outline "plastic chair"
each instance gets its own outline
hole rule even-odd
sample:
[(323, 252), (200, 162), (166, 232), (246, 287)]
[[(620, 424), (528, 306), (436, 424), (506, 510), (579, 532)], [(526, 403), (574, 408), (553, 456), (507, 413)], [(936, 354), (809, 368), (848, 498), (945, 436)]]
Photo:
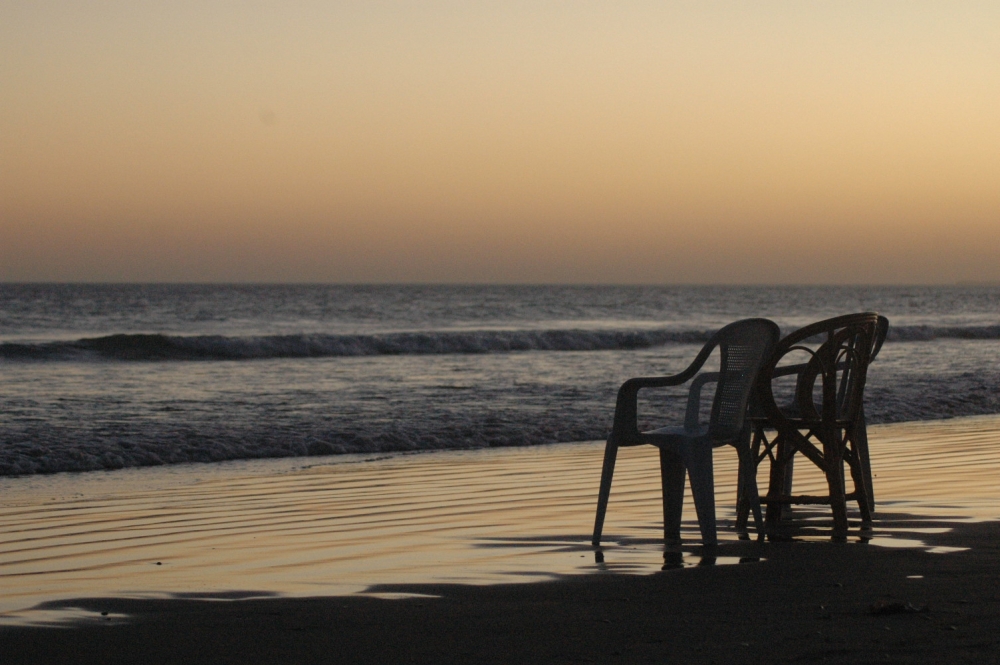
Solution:
[[(746, 418), (748, 402), (759, 370), (768, 359), (780, 336), (778, 325), (768, 319), (753, 318), (726, 325), (708, 341), (688, 368), (674, 376), (634, 378), (627, 381), (619, 389), (612, 432), (606, 445), (592, 544), (596, 546), (600, 543), (618, 448), (646, 444), (659, 447), (663, 497), (664, 535), (667, 544), (679, 544), (685, 472), (690, 478), (703, 544), (711, 547), (717, 543), (712, 456), (713, 447), (733, 444), (740, 456), (739, 496), (753, 504), (758, 533), (763, 533), (758, 496), (753, 462), (750, 458), (750, 428)], [(639, 389), (681, 385), (694, 378), (717, 346), (720, 352), (720, 371), (701, 374), (691, 384), (683, 426), (663, 428), (647, 432), (639, 432), (637, 422), (637, 398)], [(717, 383), (709, 423), (699, 423), (701, 389), (709, 382)]]
[[(761, 499), (767, 506), (767, 523), (772, 526), (781, 519), (782, 507), (793, 504), (830, 504), (833, 512), (835, 537), (844, 536), (847, 530), (846, 501), (857, 501), (864, 525), (871, 525), (874, 500), (863, 400), (868, 366), (883, 344), (888, 328), (888, 319), (875, 313), (862, 313), (838, 317), (815, 323), (793, 332), (779, 342), (772, 357), (760, 372), (754, 413), (751, 420), (754, 431), (751, 457), (754, 467), (767, 458), (771, 463), (768, 494)], [(794, 458), (799, 452), (819, 467), (827, 479), (829, 494), (825, 496), (791, 495), (791, 474)], [(775, 379), (796, 376), (791, 402), (779, 406), (774, 395)], [(778, 367), (781, 362), (796, 353), (805, 353), (806, 362)], [(847, 463), (854, 485), (854, 491), (848, 495), (843, 465)], [(742, 505), (737, 517), (737, 527), (747, 522), (748, 514)], [(769, 441), (765, 432), (774, 429), (775, 434)]]

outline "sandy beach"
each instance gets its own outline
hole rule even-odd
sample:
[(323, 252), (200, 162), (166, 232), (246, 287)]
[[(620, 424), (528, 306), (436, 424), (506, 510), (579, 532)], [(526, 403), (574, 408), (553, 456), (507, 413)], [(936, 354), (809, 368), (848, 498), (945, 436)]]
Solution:
[[(793, 542), (739, 542), (732, 532), (736, 456), (724, 448), (715, 454), (722, 542), (715, 560), (702, 560), (691, 506), (685, 506), (685, 557), (663, 571), (657, 470), (654, 450), (627, 450), (616, 473), (601, 559), (589, 544), (602, 443), (406, 455), (242, 462), (1, 480), (7, 508), (0, 520), (0, 628), (7, 662), (993, 662), (1000, 611), (996, 589), (1000, 504), (1000, 416), (872, 427), (871, 436), (878, 507), (873, 539), (864, 543), (855, 527), (847, 544), (831, 544), (824, 510), (798, 510)], [(797, 489), (819, 488), (820, 478), (802, 465), (797, 470)]]

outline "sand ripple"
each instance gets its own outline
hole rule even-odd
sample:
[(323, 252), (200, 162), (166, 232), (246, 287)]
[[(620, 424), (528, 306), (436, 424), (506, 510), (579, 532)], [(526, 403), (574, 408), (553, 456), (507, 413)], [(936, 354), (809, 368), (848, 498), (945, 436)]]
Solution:
[[(228, 593), (323, 595), (361, 592), (373, 584), (442, 581), (473, 583), (540, 579), (556, 575), (605, 570), (645, 572), (660, 568), (660, 511), (655, 450), (627, 449), (621, 454), (606, 525), (607, 563), (596, 564), (589, 542), (603, 444), (584, 443), (513, 449), (442, 452), (366, 459), (358, 456), (303, 460), (274, 460), (6, 479), (0, 480), (6, 510), (0, 516), (0, 611), (16, 610), (50, 599), (91, 596), (202, 594), (224, 596)], [(1000, 416), (878, 426), (870, 430), (879, 511), (951, 516), (957, 519), (992, 519), (1000, 516)], [(735, 454), (725, 448), (716, 453), (717, 492), (724, 537), (729, 537), (735, 491)], [(877, 532), (879, 540), (919, 546), (919, 523), (912, 528)], [(823, 480), (804, 463), (796, 469), (796, 491), (819, 490)], [(691, 506), (685, 509), (687, 537), (697, 539)]]

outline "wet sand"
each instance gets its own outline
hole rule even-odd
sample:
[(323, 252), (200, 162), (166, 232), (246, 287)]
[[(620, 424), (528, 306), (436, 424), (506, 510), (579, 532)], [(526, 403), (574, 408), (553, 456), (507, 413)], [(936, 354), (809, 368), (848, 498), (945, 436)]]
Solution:
[[(878, 509), (873, 540), (865, 545), (854, 530), (847, 545), (828, 543), (829, 520), (824, 510), (799, 511), (795, 543), (737, 542), (731, 531), (736, 457), (728, 450), (717, 451), (716, 468), (723, 540), (714, 566), (702, 564), (691, 506), (685, 508), (685, 568), (661, 571), (663, 562), (655, 450), (629, 449), (618, 464), (600, 563), (588, 543), (603, 446), (593, 443), (527, 448), (392, 456), (384, 459), (340, 458), (232, 463), (0, 481), (6, 507), (0, 519), (1, 632), (5, 662), (831, 662), (993, 662), (1000, 654), (994, 640), (1000, 619), (998, 568), (1000, 497), (1000, 416), (875, 427), (871, 431)], [(800, 464), (796, 491), (820, 486), (820, 477)], [(872, 605), (879, 603), (898, 614), (872, 614)]]

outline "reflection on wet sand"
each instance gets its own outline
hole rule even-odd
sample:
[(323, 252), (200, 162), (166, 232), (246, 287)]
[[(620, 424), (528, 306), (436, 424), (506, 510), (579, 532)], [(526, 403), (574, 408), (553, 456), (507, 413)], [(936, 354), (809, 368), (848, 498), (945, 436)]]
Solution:
[[(621, 452), (602, 547), (595, 550), (589, 543), (603, 444), (585, 443), (528, 448), (429, 453), (368, 459), (358, 456), (302, 460), (273, 460), (0, 480), (6, 510), (0, 516), (1, 621), (27, 622), (20, 610), (54, 599), (85, 597), (175, 597), (192, 594), (222, 599), (235, 589), (251, 594), (324, 595), (371, 592), (378, 585), (429, 583), (481, 584), (538, 580), (578, 573), (652, 573), (691, 566), (741, 564), (767, 559), (769, 543), (738, 542), (732, 527), (737, 459), (723, 448), (715, 455), (721, 543), (718, 553), (701, 552), (692, 507), (686, 504), (682, 551), (664, 553), (656, 450), (630, 449)], [(1000, 518), (1000, 416), (872, 427), (872, 464), (879, 498), (874, 530), (861, 532), (853, 515), (849, 543), (936, 550), (932, 538), (957, 522)], [(784, 536), (801, 541), (828, 539), (831, 525), (828, 509), (797, 508)], [(796, 491), (821, 490), (822, 477), (803, 466), (796, 469)]]

